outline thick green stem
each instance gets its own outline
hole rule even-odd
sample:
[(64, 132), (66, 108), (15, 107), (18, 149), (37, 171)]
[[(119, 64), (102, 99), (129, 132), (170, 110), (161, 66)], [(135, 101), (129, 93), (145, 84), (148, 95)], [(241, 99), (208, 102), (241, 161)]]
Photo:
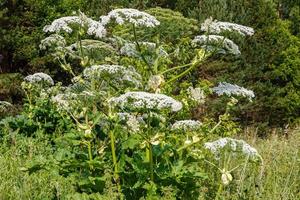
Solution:
[[(178, 150), (177, 148), (177, 152), (179, 152), (197, 143), (201, 141), (200, 139), (199, 141), (193, 142), (189, 144), (179, 148)], [(209, 135), (210, 134), (214, 132), (216, 128), (220, 126), (222, 122), (222, 120), (218, 120), (220, 121), (209, 131)]]
[(117, 159), (115, 149), (115, 138), (114, 133), (111, 129), (110, 133), (111, 147), (111, 149), (113, 162), (114, 168), (114, 174), (117, 181), (119, 177), (118, 172)]
[(172, 82), (177, 80), (185, 75), (191, 71), (196, 67), (198, 63), (193, 63), (195, 64), (192, 64), (189, 68), (178, 75), (174, 77), (165, 83), (165, 85), (167, 85)]
[(215, 199), (216, 200), (218, 200), (220, 198), (222, 190), (223, 190), (223, 186), (221, 182), (218, 189)]
[(78, 40), (79, 42), (80, 54), (83, 59), (83, 50), (81, 37), (80, 33), (81, 35), (81, 24), (79, 29), (78, 36)]
[(189, 66), (193, 64), (192, 63), (188, 63), (190, 64), (187, 64), (179, 66), (174, 67), (166, 70), (160, 73), (162, 75), (171, 71), (178, 69), (184, 68)]
[(110, 130), (110, 133), (111, 147), (112, 156), (114, 168), (114, 176), (117, 186), (120, 197), (122, 196), (121, 193), (121, 186), (119, 181), (120, 181), (118, 166), (116, 154), (115, 147), (115, 138), (114, 131), (112, 130)]
[(91, 170), (93, 170), (92, 162), (93, 160), (92, 152), (91, 143), (89, 140), (87, 143), (88, 151), (88, 153), (90, 164), (89, 163), (90, 169)]
[(154, 181), (154, 168), (153, 157), (153, 153), (152, 144), (150, 143), (148, 143), (149, 157), (150, 174), (150, 178), (153, 183)]
[(93, 161), (92, 152), (91, 143), (89, 140), (88, 144), (88, 148), (89, 160), (92, 161)]

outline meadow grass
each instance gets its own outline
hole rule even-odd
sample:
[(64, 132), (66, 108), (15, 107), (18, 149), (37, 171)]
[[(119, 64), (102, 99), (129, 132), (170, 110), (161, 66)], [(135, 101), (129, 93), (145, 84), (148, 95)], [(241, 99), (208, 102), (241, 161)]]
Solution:
[[(264, 139), (258, 137), (252, 134), (244, 135), (238, 138), (244, 139), (250, 144), (257, 148), (263, 159), (263, 163), (257, 170), (256, 176), (252, 176), (251, 172), (242, 170), (238, 171), (239, 180), (235, 180), (238, 186), (234, 190), (225, 188), (219, 198), (222, 199), (252, 199), (293, 200), (300, 199), (300, 155), (299, 151), (300, 143), (300, 131), (294, 131), (288, 139), (276, 135), (272, 135)], [(51, 158), (53, 150), (45, 138), (32, 138), (20, 136), (15, 136), (8, 139), (3, 139), (0, 148), (0, 200), (51, 199), (67, 199), (75, 194), (75, 188), (70, 184), (72, 181), (55, 173), (51, 169), (41, 170), (32, 174), (23, 170), (30, 162), (39, 162)]]

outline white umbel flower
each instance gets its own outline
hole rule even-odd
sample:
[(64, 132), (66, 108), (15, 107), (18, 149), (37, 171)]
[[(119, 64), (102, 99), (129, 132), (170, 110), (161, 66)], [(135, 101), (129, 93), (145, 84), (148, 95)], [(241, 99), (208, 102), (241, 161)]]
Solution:
[(78, 95), (74, 93), (70, 92), (65, 92), (67, 93), (61, 93), (54, 96), (51, 99), (52, 102), (57, 105), (57, 107), (61, 110), (67, 111), (71, 110), (74, 106), (75, 101), (79, 100), (78, 99)]
[(196, 36), (192, 41), (193, 44), (195, 45), (199, 44), (202, 45), (203, 48), (208, 49), (209, 49), (210, 46), (218, 47), (222, 48), (232, 54), (237, 55), (241, 54), (241, 53), (238, 46), (231, 40), (223, 36), (215, 35), (198, 35), (200, 36)]
[(182, 120), (180, 121), (176, 121), (171, 127), (172, 130), (176, 130), (191, 131), (197, 130), (201, 127), (202, 123), (200, 121), (192, 120)]
[(46, 25), (43, 29), (44, 32), (57, 32), (64, 31), (68, 33), (72, 33), (74, 31), (73, 30), (70, 25), (72, 24), (76, 24), (87, 28), (87, 34), (90, 35), (94, 35), (99, 38), (103, 38), (106, 34), (106, 30), (104, 26), (99, 22), (87, 17), (84, 13), (80, 13), (80, 15), (78, 16), (71, 16), (63, 17), (55, 20), (50, 24), (52, 25)]
[(128, 92), (118, 97), (110, 98), (109, 102), (121, 108), (128, 108), (139, 109), (143, 109), (143, 108), (152, 110), (169, 109), (174, 112), (178, 111), (183, 108), (182, 107), (182, 103), (170, 97), (163, 94), (158, 94), (143, 92)]
[(211, 18), (207, 18), (201, 25), (201, 30), (204, 31), (215, 34), (220, 34), (220, 33), (225, 31), (236, 32), (243, 36), (247, 35), (252, 36), (254, 33), (255, 32), (253, 28), (246, 26), (240, 25), (235, 23), (216, 21), (218, 20), (214, 20)]
[(109, 12), (108, 15), (104, 16), (101, 16), (101, 23), (104, 25), (108, 24), (113, 18), (117, 24), (123, 24), (126, 22), (132, 23), (133, 24), (137, 26), (154, 27), (159, 25), (160, 23), (155, 17), (149, 14), (135, 9), (128, 8), (126, 9), (116, 9)]
[(42, 48), (43, 50), (47, 49), (49, 47), (55, 46), (59, 46), (64, 47), (66, 45), (66, 41), (65, 41), (64, 37), (61, 36), (57, 34), (53, 34), (49, 36), (42, 40), (39, 46), (41, 50)]
[(252, 159), (253, 158), (261, 158), (261, 157), (255, 148), (252, 147), (243, 140), (239, 140), (231, 138), (222, 138), (212, 142), (208, 142), (204, 144), (204, 147), (212, 152), (213, 154), (218, 155), (225, 147), (229, 148), (230, 151), (235, 152), (239, 151), (244, 155)]
[(151, 76), (148, 81), (147, 85), (147, 89), (151, 90), (155, 92), (158, 92), (160, 87), (165, 83), (165, 81), (163, 75), (153, 75), (155, 76)]
[(32, 83), (46, 83), (50, 85), (54, 85), (54, 81), (53, 80), (48, 74), (43, 73), (39, 72), (41, 73), (37, 73), (30, 75), (27, 76), (23, 79), (26, 81)]
[[(165, 49), (161, 46), (157, 46), (157, 44), (150, 42), (139, 42), (139, 44), (140, 46), (145, 48), (148, 51), (152, 53), (156, 51), (156, 52), (159, 57), (168, 57), (168, 54)], [(123, 55), (131, 57), (139, 58), (140, 56), (140, 54), (137, 49), (137, 45), (134, 43), (127, 42), (129, 43), (125, 43), (124, 46), (121, 47), (120, 50), (121, 55)]]
[(204, 92), (205, 91), (200, 88), (194, 88), (190, 86), (188, 89), (188, 94), (189, 94), (191, 99), (196, 102), (200, 104), (205, 102), (205, 97), (206, 97), (204, 93)]
[(246, 97), (250, 100), (256, 96), (252, 90), (249, 90), (240, 86), (231, 84), (230, 83), (222, 82), (216, 87), (212, 88), (212, 90), (220, 96), (225, 94), (229, 96), (235, 95), (240, 96)]
[(83, 71), (83, 75), (85, 79), (94, 79), (92, 78), (99, 79), (104, 79), (104, 77), (109, 77), (109, 81), (112, 81), (117, 82), (122, 84), (129, 83), (130, 83), (138, 87), (141, 85), (141, 76), (138, 72), (137, 73), (133, 67), (129, 68), (119, 65), (94, 65), (88, 68), (87, 68)]
[(139, 57), (139, 54), (136, 48), (136, 44), (132, 43), (125, 43), (125, 45), (121, 47), (120, 51), (121, 55), (125, 55), (131, 57)]

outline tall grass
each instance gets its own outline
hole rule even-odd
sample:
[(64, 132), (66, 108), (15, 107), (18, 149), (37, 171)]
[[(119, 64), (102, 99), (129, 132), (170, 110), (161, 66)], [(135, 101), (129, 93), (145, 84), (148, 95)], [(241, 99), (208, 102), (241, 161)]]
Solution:
[(51, 169), (43, 170), (31, 174), (25, 170), (28, 165), (33, 162), (39, 162), (47, 160), (51, 155), (52, 149), (46, 140), (39, 138), (30, 138), (19, 136), (15, 137), (11, 137), (3, 140), (0, 145), (0, 200), (27, 200), (32, 199), (36, 200), (59, 199), (66, 197), (68, 193), (74, 192), (74, 188), (69, 184), (69, 180), (52, 172)]
[[(271, 134), (268, 138), (264, 139), (259, 138), (253, 134), (245, 138), (250, 144), (257, 148), (257, 149), (263, 157), (263, 163), (260, 170), (259, 174), (259, 178), (254, 184), (255, 190), (250, 190), (253, 192), (249, 194), (248, 199), (256, 199), (289, 200), (293, 200), (300, 199), (300, 131), (298, 130), (291, 132), (289, 138), (284, 137), (280, 137), (277, 135)], [(249, 190), (250, 188), (249, 183), (245, 183), (244, 190)]]
[[(233, 174), (236, 187), (224, 187), (223, 191), (218, 199), (236, 199), (288, 200), (293, 200), (300, 199), (300, 154), (299, 150), (300, 144), (300, 131), (294, 131), (288, 139), (273, 135), (266, 139), (262, 139), (252, 135), (241, 137), (246, 140), (258, 150), (263, 157), (263, 163), (256, 171), (246, 170), (243, 167)], [(31, 162), (38, 162), (51, 158), (53, 150), (47, 139), (43, 138), (31, 138), (19, 136), (15, 137), (10, 136), (10, 138), (2, 140), (0, 150), (0, 199), (4, 200), (49, 199), (68, 199), (75, 194), (75, 189), (73, 185), (74, 181), (54, 173), (49, 169), (44, 170), (34, 173), (24, 172), (24, 168)]]

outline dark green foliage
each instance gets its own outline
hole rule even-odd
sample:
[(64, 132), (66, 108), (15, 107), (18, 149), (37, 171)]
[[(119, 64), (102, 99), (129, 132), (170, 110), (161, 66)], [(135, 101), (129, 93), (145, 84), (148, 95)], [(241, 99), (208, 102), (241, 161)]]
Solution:
[(278, 126), (282, 126), (287, 123), (295, 121), (299, 116), (300, 107), (299, 102), (299, 58), (300, 40), (289, 32), (289, 23), (284, 22), (279, 20), (273, 25), (264, 28), (257, 31), (253, 38), (249, 40), (245, 45), (242, 58), (239, 62), (229, 64), (230, 66), (226, 69), (224, 74), (218, 76), (218, 79), (228, 78), (233, 82), (246, 86), (254, 90), (256, 97), (253, 103), (245, 108), (243, 116), (250, 121), (259, 122), (266, 122), (270, 125)]

